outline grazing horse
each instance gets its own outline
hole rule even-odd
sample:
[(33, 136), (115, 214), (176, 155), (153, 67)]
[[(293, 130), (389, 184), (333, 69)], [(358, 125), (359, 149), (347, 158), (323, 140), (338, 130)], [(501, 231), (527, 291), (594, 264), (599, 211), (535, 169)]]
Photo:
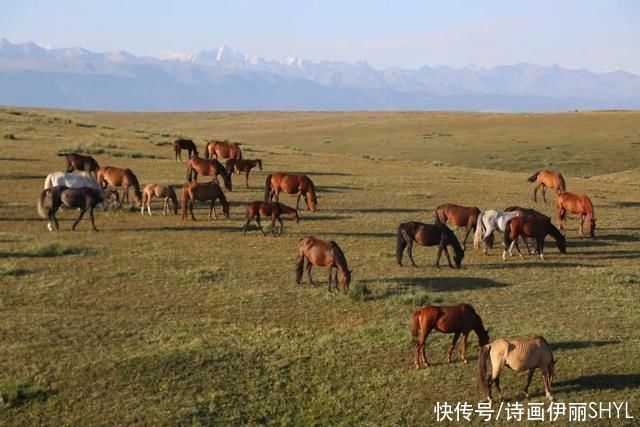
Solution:
[[(63, 206), (67, 208), (77, 208), (81, 211), (79, 216), (72, 226), (73, 232), (88, 209), (92, 225), (93, 231), (98, 231), (95, 225), (93, 209), (100, 203), (104, 203), (104, 193), (100, 190), (93, 188), (81, 187), (83, 188), (71, 188), (63, 186), (55, 186), (42, 191), (37, 203), (37, 210), (40, 216), (49, 220), (47, 227), (52, 232), (52, 221), (56, 230), (59, 230), (59, 224), (55, 215), (58, 210)], [(45, 213), (44, 204), (45, 198), (49, 193), (51, 197), (52, 205)]]
[(195, 143), (190, 139), (185, 139), (181, 138), (174, 141), (175, 160), (181, 159), (181, 152), (183, 149), (188, 151), (189, 159), (193, 156), (198, 156), (198, 152)]
[(205, 158), (219, 158), (226, 159), (231, 158), (238, 159), (242, 159), (242, 154), (239, 143), (231, 143), (227, 141), (214, 141), (216, 140), (207, 142), (205, 149)]
[(146, 204), (148, 214), (151, 215), (151, 210), (150, 208), (153, 197), (164, 198), (163, 215), (167, 215), (170, 211), (169, 206), (169, 201), (172, 201), (172, 209), (174, 214), (178, 215), (178, 203), (176, 194), (172, 187), (155, 184), (146, 184), (142, 192), (143, 193), (141, 213), (144, 217), (144, 209)]
[[(478, 382), (482, 395), (487, 397), (490, 402), (492, 398), (491, 393), (492, 384), (495, 383), (500, 399), (502, 399), (499, 378), (502, 369), (505, 365), (517, 372), (528, 370), (528, 378), (523, 391), (524, 395), (528, 398), (528, 389), (536, 369), (539, 368), (542, 374), (545, 393), (550, 402), (554, 399), (550, 389), (554, 376), (555, 361), (549, 344), (541, 335), (533, 338), (519, 339), (499, 339), (483, 346), (478, 359)], [(486, 362), (487, 358), (491, 358), (492, 374), (487, 377)]]
[(579, 225), (578, 232), (580, 236), (583, 236), (583, 226), (585, 218), (586, 217), (589, 223), (589, 236), (593, 238), (596, 226), (596, 220), (592, 203), (590, 199), (587, 195), (566, 192), (556, 195), (556, 208), (559, 226), (560, 230), (564, 230), (564, 222), (567, 213), (575, 214), (579, 215), (580, 220)]
[(451, 357), (461, 333), (463, 336), (461, 354), (462, 359), (465, 364), (467, 363), (466, 352), (468, 335), (473, 329), (478, 337), (480, 346), (486, 345), (489, 341), (488, 330), (485, 330), (482, 320), (471, 305), (463, 303), (458, 305), (448, 306), (426, 306), (414, 312), (412, 318), (412, 337), (418, 338), (418, 329), (420, 329), (420, 336), (416, 346), (414, 361), (416, 369), (420, 369), (421, 365), (420, 363), (421, 355), (425, 364), (428, 368), (429, 364), (426, 353), (426, 339), (430, 332), (434, 329), (442, 333), (448, 334), (453, 333), (454, 335), (447, 357), (447, 363), (451, 363)]
[(182, 190), (182, 209), (181, 214), (183, 220), (186, 220), (187, 216), (187, 210), (188, 208), (192, 218), (195, 222), (196, 219), (193, 212), (193, 206), (195, 201), (211, 201), (209, 215), (209, 219), (212, 219), (212, 212), (217, 220), (217, 213), (215, 209), (215, 201), (219, 199), (223, 209), (223, 213), (226, 218), (229, 218), (229, 204), (222, 190), (218, 184), (212, 183), (203, 184), (195, 182), (185, 184)]
[(66, 171), (71, 172), (75, 170), (83, 171), (89, 173), (94, 172), (94, 174), (98, 172), (99, 166), (98, 162), (91, 156), (86, 156), (75, 153), (57, 153), (58, 156), (65, 157), (66, 163)]
[(467, 230), (463, 243), (463, 249), (466, 249), (466, 241), (471, 231), (476, 229), (477, 223), (477, 218), (481, 211), (476, 207), (467, 207), (448, 203), (438, 206), (436, 209), (435, 224), (441, 223), (444, 224), (449, 223), (461, 227), (465, 227)]
[(323, 266), (329, 266), (329, 285), (328, 289), (331, 293), (332, 275), (335, 268), (335, 286), (338, 291), (338, 286), (346, 293), (349, 287), (352, 272), (348, 269), (347, 262), (343, 252), (336, 242), (332, 241), (325, 241), (312, 236), (308, 236), (300, 239), (297, 248), (296, 273), (296, 283), (300, 286), (302, 278), (305, 258), (308, 262), (306, 268), (310, 283), (315, 286), (311, 274), (312, 265)]
[(317, 198), (314, 183), (305, 175), (294, 175), (282, 173), (274, 173), (267, 176), (265, 183), (264, 198), (264, 202), (270, 202), (275, 195), (275, 201), (279, 201), (279, 195), (281, 190), (288, 194), (297, 194), (296, 209), (299, 209), (299, 203), (300, 199), (304, 194), (307, 209), (315, 213), (317, 205)]
[(542, 185), (542, 193), (544, 202), (546, 203), (546, 187), (555, 188), (557, 193), (562, 193), (566, 191), (566, 186), (565, 181), (561, 173), (548, 170), (540, 170), (527, 179), (529, 183), (535, 183), (533, 194), (533, 198), (534, 202), (537, 202), (537, 191)]
[(232, 185), (231, 176), (219, 161), (215, 159), (202, 159), (198, 157), (194, 157), (189, 160), (187, 164), (187, 182), (196, 181), (196, 183), (198, 174), (209, 176), (213, 176), (216, 183), (218, 183), (217, 175), (222, 176), (225, 188), (230, 191), (232, 191)]
[(514, 218), (521, 215), (520, 211), (509, 212), (505, 212), (497, 210), (489, 210), (481, 212), (478, 216), (476, 229), (474, 235), (473, 246), (477, 249), (480, 245), (480, 241), (484, 241), (484, 255), (488, 254), (488, 248), (492, 247), (493, 239), (493, 233), (497, 230), (504, 233), (507, 222)]
[(546, 236), (550, 235), (554, 238), (561, 253), (566, 253), (566, 240), (564, 236), (551, 222), (550, 220), (531, 217), (514, 217), (507, 225), (504, 235), (504, 243), (503, 260), (506, 260), (506, 256), (507, 250), (512, 251), (514, 244), (520, 258), (524, 258), (521, 253), (517, 244), (517, 237), (528, 237), (536, 239), (536, 250), (542, 260), (544, 257), (544, 245)]
[(249, 188), (248, 180), (251, 169), (257, 166), (259, 167), (259, 170), (262, 170), (262, 159), (249, 160), (237, 159), (232, 158), (228, 159), (225, 165), (228, 174), (232, 174), (234, 172), (239, 173), (244, 172), (246, 180), (246, 188)]
[(122, 201), (125, 201), (129, 202), (129, 188), (133, 186), (134, 192), (134, 200), (136, 205), (140, 205), (142, 200), (140, 185), (136, 176), (130, 169), (126, 168), (125, 169), (109, 166), (99, 168), (97, 175), (97, 181), (105, 188), (109, 185), (116, 187), (123, 187), (123, 192)]
[(299, 221), (298, 211), (279, 202), (271, 202), (253, 201), (248, 204), (246, 212), (246, 222), (243, 228), (243, 232), (246, 236), (246, 232), (251, 221), (255, 218), (258, 226), (264, 235), (266, 235), (260, 221), (260, 216), (270, 216), (272, 219), (271, 228), (271, 232), (275, 237), (275, 222), (278, 221), (280, 225), (280, 229), (278, 235), (281, 235), (283, 230), (283, 223), (280, 217), (283, 214), (288, 214), (297, 224)]
[(428, 246), (439, 245), (436, 262), (436, 267), (439, 267), (439, 263), (443, 250), (446, 256), (449, 266), (453, 268), (447, 246), (452, 246), (454, 253), (454, 261), (457, 268), (460, 268), (464, 255), (464, 251), (461, 247), (458, 240), (453, 231), (443, 224), (434, 225), (417, 222), (408, 222), (399, 224), (397, 232), (397, 244), (396, 257), (398, 265), (402, 265), (402, 259), (405, 248), (407, 248), (407, 252), (412, 265), (417, 267), (412, 255), (413, 242), (415, 241), (422, 246)]

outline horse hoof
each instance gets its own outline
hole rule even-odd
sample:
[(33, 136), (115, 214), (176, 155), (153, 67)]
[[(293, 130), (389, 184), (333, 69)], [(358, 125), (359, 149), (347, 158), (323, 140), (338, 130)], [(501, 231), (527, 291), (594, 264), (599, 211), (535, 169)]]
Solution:
[(464, 365), (468, 364), (468, 360), (467, 359), (463, 359), (463, 364), (466, 364)]

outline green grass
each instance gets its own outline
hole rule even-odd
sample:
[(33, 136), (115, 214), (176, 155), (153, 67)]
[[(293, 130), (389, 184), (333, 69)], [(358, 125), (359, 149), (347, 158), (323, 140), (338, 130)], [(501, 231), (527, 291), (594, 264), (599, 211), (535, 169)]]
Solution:
[[(0, 111), (4, 132), (17, 134), (29, 144), (0, 139), (0, 393), (9, 405), (0, 409), (0, 425), (126, 425), (241, 425), (248, 424), (433, 425), (435, 401), (476, 403), (480, 397), (474, 380), (478, 337), (469, 336), (470, 365), (444, 363), (451, 336), (433, 332), (426, 349), (435, 365), (416, 372), (410, 330), (411, 312), (425, 304), (471, 303), (482, 317), (492, 338), (543, 335), (551, 342), (558, 362), (553, 394), (560, 402), (627, 401), (636, 420), (640, 415), (640, 345), (638, 300), (640, 296), (640, 180), (637, 112), (544, 114), (414, 113), (117, 113), (11, 109)], [(59, 212), (60, 232), (50, 233), (34, 208), (45, 174), (65, 167), (57, 152), (79, 146), (153, 155), (160, 158), (113, 157), (106, 152), (94, 155), (101, 164), (131, 168), (142, 183), (184, 184), (186, 163), (173, 161), (172, 147), (148, 143), (136, 130), (152, 135), (192, 135), (199, 148), (211, 137), (241, 142), (247, 158), (263, 158), (264, 171), (253, 170), (247, 190), (242, 177), (235, 176), (230, 220), (206, 221), (207, 206), (197, 205), (195, 222), (161, 214), (161, 201), (153, 201), (153, 216), (142, 217), (136, 208), (94, 213), (99, 233), (91, 232), (88, 218), (83, 219), (74, 233), (69, 230), (78, 213), (73, 210)], [(554, 217), (554, 204), (533, 204), (527, 176), (548, 164), (563, 171), (569, 190), (591, 195), (599, 222), (595, 240), (576, 236), (577, 219), (568, 219), (568, 254), (562, 255), (548, 242), (545, 262), (533, 257), (503, 261), (497, 246), (488, 256), (469, 248), (461, 270), (434, 267), (436, 248), (414, 247), (418, 269), (395, 264), (396, 225), (409, 220), (433, 222), (435, 206), (448, 201), (494, 209), (514, 204), (531, 206)], [(319, 209), (315, 214), (302, 210), (299, 225), (286, 219), (282, 237), (264, 236), (253, 228), (243, 237), (244, 204), (261, 198), (266, 175), (277, 170), (306, 172), (318, 187)], [(334, 240), (343, 248), (354, 278), (348, 295), (327, 292), (327, 269), (313, 268), (316, 287), (295, 284), (294, 267), (296, 242), (306, 234)], [(525, 403), (545, 401), (539, 373), (534, 377), (529, 400), (518, 397), (527, 375), (506, 370), (501, 380), (506, 397)], [(112, 130), (114, 137), (96, 136), (96, 129), (74, 126), (78, 123), (97, 123)], [(292, 205), (296, 198), (286, 195), (280, 201)]]

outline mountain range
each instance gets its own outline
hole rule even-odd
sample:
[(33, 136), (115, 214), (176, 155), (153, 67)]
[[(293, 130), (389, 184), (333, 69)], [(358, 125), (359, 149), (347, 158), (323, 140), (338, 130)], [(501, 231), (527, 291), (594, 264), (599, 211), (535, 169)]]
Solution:
[(192, 111), (203, 110), (472, 110), (505, 111), (559, 111), (579, 109), (640, 109), (640, 75), (618, 70), (604, 73), (525, 63), (488, 68), (472, 66), (462, 68), (424, 66), (418, 69), (389, 68), (377, 69), (364, 62), (312, 61), (295, 57), (271, 60), (238, 52), (224, 46), (175, 59), (162, 59), (134, 55), (123, 51), (96, 53), (83, 48), (48, 49), (31, 42), (15, 44), (3, 39), (0, 43), (0, 105), (109, 110)]

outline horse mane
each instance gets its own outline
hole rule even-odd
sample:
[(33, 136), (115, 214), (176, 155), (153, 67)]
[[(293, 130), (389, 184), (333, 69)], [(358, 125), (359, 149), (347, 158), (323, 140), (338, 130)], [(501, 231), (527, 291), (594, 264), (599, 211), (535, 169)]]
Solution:
[(310, 178), (306, 177), (310, 185), (311, 189), (313, 193), (314, 202), (317, 203), (317, 197), (315, 189), (315, 186), (313, 182)]
[(344, 272), (347, 272), (348, 270), (347, 262), (343, 252), (336, 242), (334, 241), (329, 241), (330, 248), (331, 248), (334, 253), (334, 254), (337, 259), (336, 266), (344, 270)]
[(265, 184), (264, 197), (264, 201), (267, 202), (269, 201), (269, 197), (271, 190), (271, 182), (272, 174), (269, 174), (266, 178)]
[(559, 189), (561, 192), (565, 192), (566, 190), (566, 184), (563, 175), (559, 172), (558, 171), (557, 176), (559, 183)]
[(541, 171), (537, 171), (531, 176), (527, 178), (527, 181), (531, 183), (535, 182), (536, 181), (538, 176)]

